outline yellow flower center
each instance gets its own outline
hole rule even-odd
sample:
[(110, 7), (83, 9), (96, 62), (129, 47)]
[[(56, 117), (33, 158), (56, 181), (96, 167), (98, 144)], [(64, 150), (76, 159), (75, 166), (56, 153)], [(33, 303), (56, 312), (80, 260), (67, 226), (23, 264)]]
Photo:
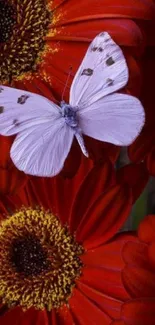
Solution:
[(70, 235), (66, 227), (62, 227), (60, 221), (53, 215), (49, 212), (46, 212), (42, 209), (38, 209), (24, 208), (2, 222), (0, 230), (0, 295), (3, 304), (7, 304), (9, 306), (20, 305), (23, 309), (27, 309), (33, 306), (37, 309), (45, 309), (50, 310), (53, 308), (58, 308), (67, 302), (72, 293), (72, 290), (75, 285), (75, 281), (81, 274), (82, 263), (79, 257), (83, 252), (83, 248), (75, 241), (74, 237)]
[(45, 36), (48, 32), (48, 27), (52, 20), (50, 12), (48, 9), (48, 1), (44, 0), (1, 0), (0, 3), (0, 32), (1, 36), (0, 41), (0, 82), (11, 82), (12, 78), (17, 78), (23, 74), (30, 71), (35, 71), (37, 63), (41, 59), (41, 54), (45, 48), (45, 42), (44, 40)]

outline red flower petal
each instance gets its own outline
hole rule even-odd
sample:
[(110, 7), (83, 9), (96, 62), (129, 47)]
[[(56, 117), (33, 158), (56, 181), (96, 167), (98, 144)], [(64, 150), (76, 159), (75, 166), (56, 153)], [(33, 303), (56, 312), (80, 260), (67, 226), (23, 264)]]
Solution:
[[(66, 305), (65, 305), (58, 309), (59, 310), (54, 309), (50, 312), (47, 312), (48, 321), (47, 325), (73, 325), (74, 323), (71, 313), (69, 309)], [(45, 324), (42, 325), (46, 325), (46, 322)]]
[(70, 178), (74, 176), (78, 170), (79, 166), (80, 166), (81, 158), (82, 153), (80, 147), (77, 142), (78, 141), (74, 140), (72, 145), (71, 150), (64, 164), (63, 171), (62, 169), (61, 175), (66, 178)]
[[(27, 196), (28, 203), (32, 206), (41, 205), (46, 209), (50, 209), (53, 213), (59, 217), (63, 223), (67, 222), (70, 214), (70, 210), (77, 192), (83, 180), (91, 169), (92, 167), (92, 161), (83, 157), (81, 162), (80, 167), (76, 175), (71, 179), (66, 179), (60, 175), (52, 178), (48, 178), (32, 177), (29, 178), (29, 182), (25, 189)], [(21, 191), (20, 196), (21, 201), (24, 200), (23, 204), (25, 204), (25, 199)], [(63, 205), (62, 202), (62, 197), (63, 199)]]
[(136, 238), (135, 236), (135, 241), (129, 241), (125, 243), (123, 248), (122, 253), (123, 259), (125, 263), (130, 265), (142, 268), (147, 268), (148, 264), (148, 247), (147, 245), (140, 242), (139, 243), (137, 239)]
[(28, 310), (25, 312), (23, 312), (21, 308), (17, 307), (12, 309), (11, 309), (2, 316), (1, 317), (0, 325), (29, 325), (31, 324), (36, 325), (48, 325), (46, 312), (44, 311), (38, 311), (32, 308)]
[(155, 242), (153, 242), (150, 246), (149, 244), (148, 251), (149, 257), (151, 266), (154, 268), (154, 272), (155, 270)]
[(96, 290), (83, 283), (79, 282), (77, 284), (77, 288), (86, 296), (108, 316), (112, 319), (119, 318), (120, 314), (121, 307), (122, 305), (122, 301), (119, 300), (102, 293), (98, 290)]
[(95, 290), (96, 290), (105, 295), (113, 298), (117, 300), (120, 300), (124, 301), (126, 300), (130, 297), (125, 289), (122, 281), (121, 274), (120, 270), (116, 270), (106, 266), (102, 265), (102, 267), (86, 266), (85, 265), (82, 271), (82, 274), (78, 282), (82, 283)]
[(88, 174), (81, 186), (78, 192), (74, 202), (73, 205), (70, 218), (70, 229), (73, 233), (76, 230), (83, 217), (88, 210), (90, 206), (94, 203), (100, 194), (101, 193), (110, 186), (114, 183), (114, 171), (112, 166), (110, 162), (108, 160), (107, 162), (96, 165)]
[[(67, 41), (86, 42), (90, 42), (96, 35), (102, 31), (106, 31), (110, 33), (112, 37), (119, 45), (124, 46), (131, 46), (135, 47), (134, 52), (137, 46), (140, 49), (144, 47), (144, 36), (141, 30), (137, 24), (133, 21), (128, 19), (121, 19), (121, 24), (119, 23), (120, 19), (103, 19), (99, 18), (96, 22), (93, 18), (87, 16), (86, 19), (83, 19), (77, 29), (77, 25), (73, 23), (74, 24), (68, 24), (64, 23), (63, 29), (58, 26), (62, 26), (62, 22), (58, 21), (55, 26), (57, 27), (57, 32), (54, 37), (47, 36), (45, 40), (56, 41), (54, 40), (61, 41)], [(95, 27), (92, 31), (92, 23)], [(136, 53), (139, 55), (141, 53)], [(126, 39), (125, 37), (126, 34)]]
[[(70, 308), (72, 313), (74, 318), (74, 315), (76, 320), (77, 318), (78, 324), (83, 325), (90, 324), (88, 325), (100, 324), (109, 325), (111, 321), (111, 319), (95, 304), (90, 300), (81, 292), (78, 289), (74, 288), (74, 293), (69, 301)], [(75, 320), (75, 324), (77, 323)]]
[(147, 159), (147, 167), (149, 171), (150, 175), (155, 176), (155, 146), (152, 151), (148, 154)]
[(13, 194), (17, 193), (19, 189), (23, 186), (24, 186), (27, 180), (27, 176), (22, 172), (17, 169), (13, 164), (10, 157), (10, 151), (13, 139), (13, 137), (6, 137), (0, 136), (0, 153), (1, 151), (0, 158), (0, 194), (6, 195), (7, 194)]
[(16, 167), (13, 166), (11, 162), (10, 163), (11, 165), (9, 169), (7, 168), (1, 168), (0, 166), (0, 194), (6, 195), (11, 194), (16, 194), (26, 183), (28, 178), (27, 177), (24, 173), (19, 171)]
[(130, 212), (132, 204), (132, 197), (131, 193), (130, 188), (124, 185), (124, 186), (117, 185), (111, 188), (107, 191), (99, 196), (99, 197), (86, 213), (83, 218), (78, 228), (76, 233), (76, 237), (78, 241), (84, 241), (85, 247), (88, 249), (99, 246), (104, 243), (111, 238), (112, 238), (121, 227), (127, 218)]
[(145, 158), (147, 154), (153, 147), (155, 142), (155, 138), (152, 133), (151, 127), (144, 127), (144, 128), (141, 133), (131, 146), (129, 146), (128, 152), (130, 160), (134, 162), (141, 162)]
[(138, 298), (143, 297), (154, 297), (155, 287), (155, 275), (154, 271), (152, 272), (147, 269), (138, 267), (136, 266), (128, 266), (130, 265), (126, 266), (122, 272), (122, 279), (127, 292), (129, 292), (130, 296)]
[[(66, 14), (61, 20), (62, 24), (69, 20), (74, 21), (78, 21), (86, 19), (96, 19), (100, 18), (113, 17), (117, 18), (118, 16), (123, 18), (124, 17), (146, 19), (154, 18), (155, 13), (155, 9), (152, 0), (146, 1), (142, 0), (140, 3), (138, 0), (116, 0), (109, 2), (109, 0), (103, 0), (105, 1), (99, 0), (95, 1), (94, 5), (88, 5), (93, 2), (89, 1), (81, 0), (79, 8), (77, 1), (75, 0), (64, 1), (60, 8), (61, 12), (65, 12)], [(101, 12), (101, 8), (103, 8), (103, 13)]]
[(155, 100), (154, 84), (155, 66), (154, 53), (153, 48), (148, 48), (146, 51), (142, 65), (144, 73), (143, 80), (143, 86), (141, 94), (141, 99), (145, 109), (146, 117), (146, 122), (144, 127), (141, 133), (135, 141), (129, 148), (129, 156), (131, 160), (135, 162), (139, 162), (145, 158), (147, 154), (151, 151), (154, 146), (155, 140), (154, 124), (155, 124), (154, 104)]
[(0, 136), (0, 149), (1, 153), (0, 160), (0, 167), (6, 168), (7, 166), (8, 168), (8, 164), (10, 161), (10, 149), (13, 141), (13, 137), (8, 137)]
[[(129, 71), (129, 79), (127, 84), (125, 88), (126, 92), (127, 93), (134, 96), (139, 97), (140, 93), (141, 93), (142, 81), (142, 74), (140, 66), (133, 56), (130, 52), (128, 48), (127, 49), (125, 47), (124, 51), (124, 54), (126, 59)], [(140, 47), (138, 50), (139, 53), (140, 49)], [(136, 52), (136, 49), (135, 50)], [(121, 91), (122, 93), (122, 90)]]
[[(130, 301), (130, 302), (124, 304), (122, 310), (122, 318), (125, 322), (125, 324), (130, 325), (154, 325), (155, 323), (155, 299), (149, 299), (141, 298), (143, 299), (138, 299), (134, 301)], [(115, 325), (118, 323), (114, 324)]]
[(15, 307), (17, 308), (13, 308), (9, 310), (3, 315), (0, 316), (0, 324), (3, 325), (24, 325), (19, 321), (21, 321), (23, 314), (23, 310), (22, 312), (21, 308)]
[(121, 270), (124, 266), (124, 262), (122, 254), (123, 251), (124, 253), (124, 245), (130, 240), (136, 241), (137, 240), (134, 236), (126, 234), (122, 235), (123, 234), (119, 234), (116, 238), (108, 243), (93, 249), (87, 250), (81, 257), (82, 260), (84, 264), (85, 265), (93, 267), (102, 267), (104, 266), (113, 270), (117, 271)]
[(138, 197), (139, 197), (146, 185), (148, 181), (149, 177), (149, 175), (145, 166), (142, 162), (141, 164), (133, 164), (127, 165), (117, 171), (117, 178), (118, 182), (123, 182), (128, 184), (132, 188), (133, 200), (136, 201)]
[(113, 321), (110, 325), (126, 325), (126, 323), (124, 321), (120, 320), (115, 320), (117, 321)]
[(144, 220), (140, 223), (138, 231), (138, 235), (141, 241), (145, 242), (146, 243), (152, 243), (150, 242), (155, 241), (155, 215), (148, 215), (148, 216), (144, 218)]

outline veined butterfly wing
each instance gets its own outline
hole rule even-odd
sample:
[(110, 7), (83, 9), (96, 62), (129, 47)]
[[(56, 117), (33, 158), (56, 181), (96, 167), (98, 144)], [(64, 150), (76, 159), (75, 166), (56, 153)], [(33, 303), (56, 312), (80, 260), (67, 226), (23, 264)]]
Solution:
[(18, 134), (11, 148), (11, 158), (18, 169), (23, 171), (28, 174), (40, 176), (53, 176), (59, 173), (59, 171), (63, 168), (64, 162), (70, 150), (74, 135), (73, 129), (69, 128), (61, 114), (60, 107), (43, 97), (35, 94), (12, 88), (1, 86), (0, 89), (0, 105), (1, 109), (0, 120), (0, 134), (6, 136)]
[(74, 106), (78, 106), (80, 109), (89, 105), (95, 102), (101, 98), (122, 88), (125, 86), (128, 80), (128, 70), (125, 58), (122, 51), (119, 46), (115, 43), (107, 32), (104, 32), (95, 37), (95, 38), (89, 46), (85, 56), (74, 78), (73, 82), (71, 86), (70, 95), (70, 105), (74, 107)]
[(11, 151), (11, 157), (14, 163), (18, 169), (23, 171), (28, 174), (32, 175), (43, 176), (50, 177), (48, 176), (53, 176), (59, 173), (63, 167), (65, 160), (67, 157), (71, 147), (74, 135), (73, 130), (67, 126), (64, 120), (60, 118), (52, 124), (51, 121), (45, 123), (40, 125), (32, 126), (29, 129), (19, 133), (16, 138), (12, 146)]
[(118, 145), (125, 146), (131, 144), (140, 132), (145, 120), (145, 116), (143, 107), (138, 99), (132, 96), (127, 95), (123, 94), (115, 93), (100, 99), (86, 108), (79, 110), (79, 123), (82, 133), (99, 140), (112, 143)]
[(42, 96), (22, 90), (17, 89), (3, 86), (0, 86), (0, 134), (7, 136), (13, 135), (30, 128), (32, 126), (39, 125), (46, 122), (50, 120), (54, 121), (60, 118), (61, 115), (59, 106)]

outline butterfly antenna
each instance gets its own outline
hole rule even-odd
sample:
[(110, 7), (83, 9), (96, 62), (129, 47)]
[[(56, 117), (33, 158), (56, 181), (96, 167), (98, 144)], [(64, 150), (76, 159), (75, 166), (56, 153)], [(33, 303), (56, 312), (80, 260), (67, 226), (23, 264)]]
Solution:
[(64, 96), (68, 83), (69, 79), (71, 75), (72, 69), (72, 65), (69, 69), (68, 77), (67, 78), (64, 88), (62, 95), (62, 99), (61, 100), (63, 101)]

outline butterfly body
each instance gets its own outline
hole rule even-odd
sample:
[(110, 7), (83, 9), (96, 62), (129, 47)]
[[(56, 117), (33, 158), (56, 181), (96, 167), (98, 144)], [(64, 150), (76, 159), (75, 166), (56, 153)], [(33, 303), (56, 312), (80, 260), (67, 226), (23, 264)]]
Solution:
[(77, 108), (75, 108), (68, 104), (63, 101), (60, 105), (61, 105), (61, 109), (62, 115), (64, 118), (67, 125), (73, 128), (77, 129), (78, 127), (78, 121), (77, 112)]
[(25, 91), (4, 86), (0, 87), (0, 134), (6, 136), (17, 135), (12, 145), (10, 154), (13, 161), (17, 168), (28, 174), (48, 177), (53, 176), (59, 173), (63, 167), (72, 145), (75, 136), (84, 155), (88, 157), (88, 153), (84, 143), (83, 134), (98, 140), (124, 146), (131, 144), (140, 132), (144, 124), (145, 118), (144, 110), (139, 100), (134, 97), (116, 92), (127, 84), (129, 75), (127, 64), (121, 49), (112, 39), (108, 33), (104, 32), (97, 35), (90, 45), (82, 62), (73, 80), (70, 91), (69, 103), (62, 101), (59, 106), (53, 102), (42, 96)]

